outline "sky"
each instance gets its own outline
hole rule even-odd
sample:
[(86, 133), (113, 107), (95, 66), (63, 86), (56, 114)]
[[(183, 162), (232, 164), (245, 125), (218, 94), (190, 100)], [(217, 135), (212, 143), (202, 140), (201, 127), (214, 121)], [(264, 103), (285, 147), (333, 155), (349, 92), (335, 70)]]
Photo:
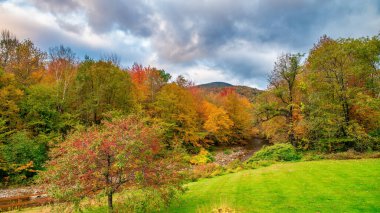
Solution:
[(37, 46), (46, 51), (51, 47), (62, 45), (70, 47), (81, 59), (86, 55), (96, 59), (106, 55), (116, 54), (120, 57), (122, 66), (129, 67), (135, 62), (146, 66), (150, 65), (169, 72), (174, 77), (182, 75), (198, 84), (219, 81), (265, 89), (268, 83), (267, 78), (277, 57), (284, 53), (307, 53), (324, 33), (332, 38), (373, 36), (380, 33), (380, 0), (186, 0), (26, 0), (0, 0), (0, 30), (9, 30), (20, 39), (31, 39)]

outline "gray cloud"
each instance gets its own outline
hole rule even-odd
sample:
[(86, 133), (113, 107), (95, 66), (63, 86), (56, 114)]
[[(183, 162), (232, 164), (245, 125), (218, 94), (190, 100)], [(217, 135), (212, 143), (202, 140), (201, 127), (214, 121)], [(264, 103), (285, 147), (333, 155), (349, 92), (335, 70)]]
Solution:
[[(109, 35), (120, 30), (124, 35), (140, 42), (133, 44), (124, 42), (125, 38), (113, 41), (114, 46), (100, 50), (107, 51), (112, 50), (129, 59), (125, 61), (151, 62), (153, 60), (155, 64), (164, 64), (169, 70), (181, 68), (188, 70), (201, 65), (211, 69), (222, 70), (226, 76), (232, 76), (244, 83), (250, 82), (263, 88), (266, 83), (266, 74), (270, 71), (277, 56), (282, 53), (288, 51), (306, 53), (323, 33), (334, 37), (361, 36), (373, 35), (380, 32), (380, 2), (376, 0), (364, 0), (360, 1), (350, 0), (345, 1), (337, 0), (245, 0), (241, 1), (227, 0), (208, 0), (188, 1), (166, 0), (119, 0), (115, 1), (93, 0), (33, 0), (31, 4), (42, 13), (47, 13), (53, 15), (61, 30), (82, 36), (85, 29), (90, 29), (93, 34), (103, 36)], [(55, 39), (55, 44), (63, 42)]]

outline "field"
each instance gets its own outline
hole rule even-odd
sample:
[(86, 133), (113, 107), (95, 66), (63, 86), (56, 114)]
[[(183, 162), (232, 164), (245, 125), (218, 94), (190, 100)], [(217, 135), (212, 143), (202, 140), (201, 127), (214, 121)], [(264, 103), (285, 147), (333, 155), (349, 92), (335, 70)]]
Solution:
[(380, 212), (380, 160), (347, 160), (345, 161), (322, 161), (278, 164), (265, 168), (254, 170), (248, 170), (237, 173), (221, 176), (209, 179), (205, 179), (189, 184), (187, 193), (184, 194), (180, 201), (170, 207), (168, 212), (211, 212), (216, 210), (221, 207), (227, 207), (238, 212)]

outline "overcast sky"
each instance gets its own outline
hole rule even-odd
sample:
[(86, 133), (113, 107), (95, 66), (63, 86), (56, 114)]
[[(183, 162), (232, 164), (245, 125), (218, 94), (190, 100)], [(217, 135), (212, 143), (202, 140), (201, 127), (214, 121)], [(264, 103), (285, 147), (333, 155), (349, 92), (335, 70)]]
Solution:
[(266, 76), (271, 70), (276, 59), (281, 53), (290, 52), (307, 53), (320, 36), (325, 34), (334, 38), (372, 36), (380, 33), (380, 0), (223, 0), (53, 0), (0, 0), (0, 29), (8, 29), (20, 39), (29, 38), (44, 50), (61, 44), (72, 48), (81, 59), (86, 54), (96, 59), (105, 54), (117, 54), (121, 59), (123, 67), (129, 67), (135, 62), (163, 69), (175, 76), (181, 74), (197, 83), (204, 83), (214, 81), (224, 81), (229, 83), (256, 87), (264, 89), (267, 85)]

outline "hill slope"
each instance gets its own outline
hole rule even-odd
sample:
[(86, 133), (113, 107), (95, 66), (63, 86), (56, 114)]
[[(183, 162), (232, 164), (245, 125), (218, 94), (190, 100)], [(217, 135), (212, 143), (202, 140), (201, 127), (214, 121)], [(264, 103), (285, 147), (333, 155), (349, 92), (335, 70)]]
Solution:
[(188, 185), (189, 189), (177, 204), (173, 204), (168, 212), (210, 212), (222, 206), (227, 206), (239, 212), (380, 212), (380, 159), (366, 160), (324, 161), (278, 164), (265, 168), (254, 170), (248, 170), (236, 173), (198, 181)]
[(247, 98), (252, 102), (258, 94), (260, 94), (262, 91), (258, 89), (249, 87), (247, 86), (236, 86), (228, 83), (222, 82), (213, 82), (209, 83), (197, 85), (197, 87), (201, 88), (206, 91), (209, 92), (216, 93), (220, 93), (223, 89), (228, 88), (234, 88), (237, 93)]
[(233, 85), (225, 82), (209, 82), (211, 83), (202, 84), (198, 85), (198, 87), (205, 88), (214, 88), (223, 87), (221, 88), (226, 87), (233, 87)]

